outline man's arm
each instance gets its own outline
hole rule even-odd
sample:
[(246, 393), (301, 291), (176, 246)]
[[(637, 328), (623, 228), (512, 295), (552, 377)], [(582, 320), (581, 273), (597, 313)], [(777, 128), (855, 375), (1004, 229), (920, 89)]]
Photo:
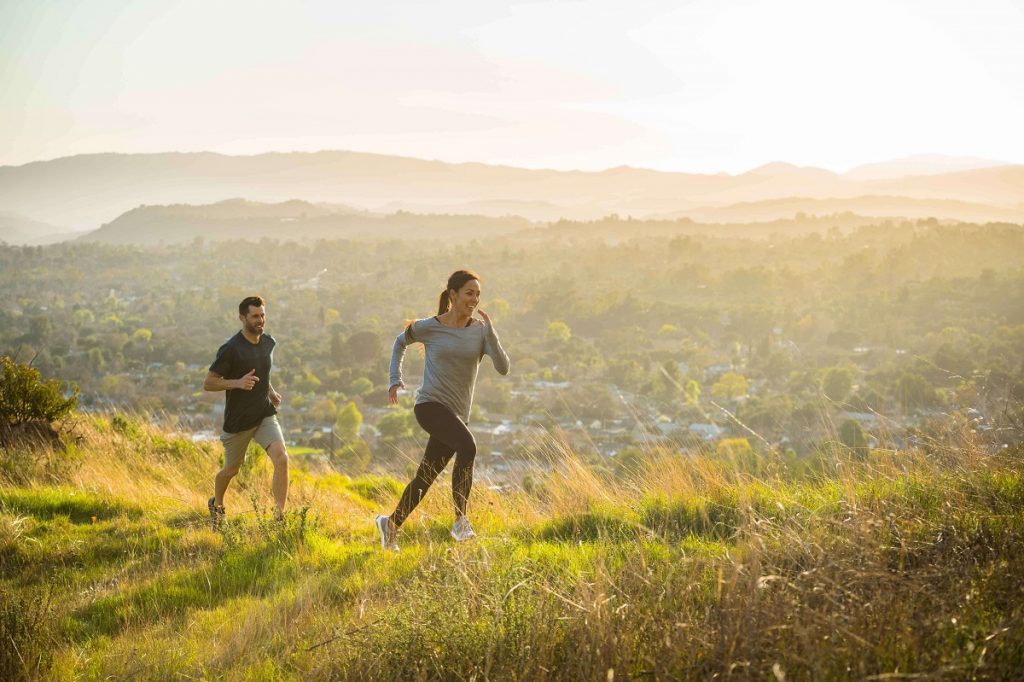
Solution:
[(269, 398), (274, 407), (280, 407), (283, 399), (281, 395), (274, 388), (272, 384), (268, 384), (269, 388), (269, 393), (268, 391)]
[(224, 391), (237, 388), (237, 380), (231, 380), (225, 379), (215, 372), (209, 371), (204, 381), (203, 388), (206, 391)]
[(241, 378), (233, 380), (227, 379), (212, 371), (209, 371), (203, 385), (204, 390), (209, 391), (221, 391), (237, 389), (246, 390), (251, 390), (259, 378), (255, 376), (255, 370), (253, 369)]

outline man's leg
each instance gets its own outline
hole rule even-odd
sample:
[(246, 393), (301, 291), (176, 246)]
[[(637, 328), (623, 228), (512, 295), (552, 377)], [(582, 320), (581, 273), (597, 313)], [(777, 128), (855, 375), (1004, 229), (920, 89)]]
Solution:
[(274, 469), (272, 481), (272, 490), (276, 506), (276, 518), (282, 517), (286, 503), (289, 484), (288, 457), (284, 441), (276, 441), (267, 448), (267, 453), (273, 464)]
[(276, 507), (275, 517), (282, 518), (286, 503), (289, 484), (288, 457), (282, 430), (276, 416), (269, 416), (262, 421), (255, 436), (257, 442), (264, 448), (271, 460), (274, 468), (272, 483), (272, 490)]
[(247, 448), (256, 430), (253, 429), (233, 434), (222, 433), (221, 439), (225, 449), (224, 458), (224, 465), (215, 477), (215, 492), (214, 501), (216, 508), (224, 507), (223, 497), (231, 480), (237, 475), (244, 460)]
[(219, 470), (215, 478), (215, 505), (219, 508), (224, 506), (223, 499), (230, 481), (236, 476), (240, 469), (240, 465), (236, 465), (232, 467), (226, 466)]

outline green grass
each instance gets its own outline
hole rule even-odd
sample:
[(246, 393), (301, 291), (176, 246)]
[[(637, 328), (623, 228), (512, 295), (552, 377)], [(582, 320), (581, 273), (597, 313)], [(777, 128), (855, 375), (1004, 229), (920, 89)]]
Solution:
[(49, 519), (60, 517), (66, 517), (74, 523), (87, 523), (123, 516), (138, 518), (145, 512), (141, 507), (124, 501), (68, 488), (40, 488), (36, 489), (12, 489), (0, 490), (0, 507), (5, 513), (26, 514), (36, 518)]
[[(126, 421), (91, 432), (95, 469), (60, 481), (0, 485), (0, 634), (9, 645), (0, 656), (2, 679), (158, 679), (319, 680), (342, 679), (608, 679), (610, 669), (616, 679), (861, 679), (913, 675), (933, 679), (1012, 679), (1024, 664), (1024, 463), (1017, 455), (929, 460), (908, 455), (895, 466), (850, 464), (840, 476), (722, 476), (719, 463), (703, 467), (715, 474), (693, 479), (694, 461), (620, 483), (555, 471), (536, 496), (474, 497), (472, 514), (481, 537), (462, 545), (451, 543), (448, 489), (435, 490), (402, 531), (400, 554), (381, 552), (369, 521), (373, 510), (392, 505), (402, 486), (389, 477), (294, 472), (294, 507), (283, 525), (272, 523), (266, 509), (267, 469), (256, 466), (232, 490), (229, 522), (211, 531), (202, 506), (217, 454), (180, 445)], [(143, 442), (136, 476), (111, 487), (102, 477)], [(172, 503), (151, 494), (165, 481), (195, 489), (188, 501)]]

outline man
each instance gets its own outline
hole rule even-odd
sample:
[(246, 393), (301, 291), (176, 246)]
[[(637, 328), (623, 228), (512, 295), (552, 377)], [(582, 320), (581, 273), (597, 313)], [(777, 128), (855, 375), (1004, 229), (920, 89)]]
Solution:
[(248, 444), (254, 439), (268, 454), (274, 466), (272, 489), (276, 505), (275, 518), (282, 519), (288, 491), (288, 458), (283, 435), (275, 413), (283, 398), (272, 387), (270, 377), (275, 340), (264, 332), (266, 316), (264, 299), (253, 295), (239, 303), (239, 317), (243, 328), (220, 347), (204, 382), (204, 391), (226, 391), (226, 405), (221, 439), (225, 447), (224, 465), (215, 477), (215, 495), (208, 500), (208, 508), (215, 528), (225, 516), (223, 498), (229, 483), (238, 472), (244, 460)]

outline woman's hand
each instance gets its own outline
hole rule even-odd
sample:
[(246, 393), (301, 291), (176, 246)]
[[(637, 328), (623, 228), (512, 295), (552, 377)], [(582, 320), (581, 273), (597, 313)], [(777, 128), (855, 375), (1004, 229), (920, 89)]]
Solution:
[(398, 391), (405, 388), (404, 382), (400, 382), (400, 383), (393, 386), (389, 390), (388, 396), (390, 404), (398, 404)]

